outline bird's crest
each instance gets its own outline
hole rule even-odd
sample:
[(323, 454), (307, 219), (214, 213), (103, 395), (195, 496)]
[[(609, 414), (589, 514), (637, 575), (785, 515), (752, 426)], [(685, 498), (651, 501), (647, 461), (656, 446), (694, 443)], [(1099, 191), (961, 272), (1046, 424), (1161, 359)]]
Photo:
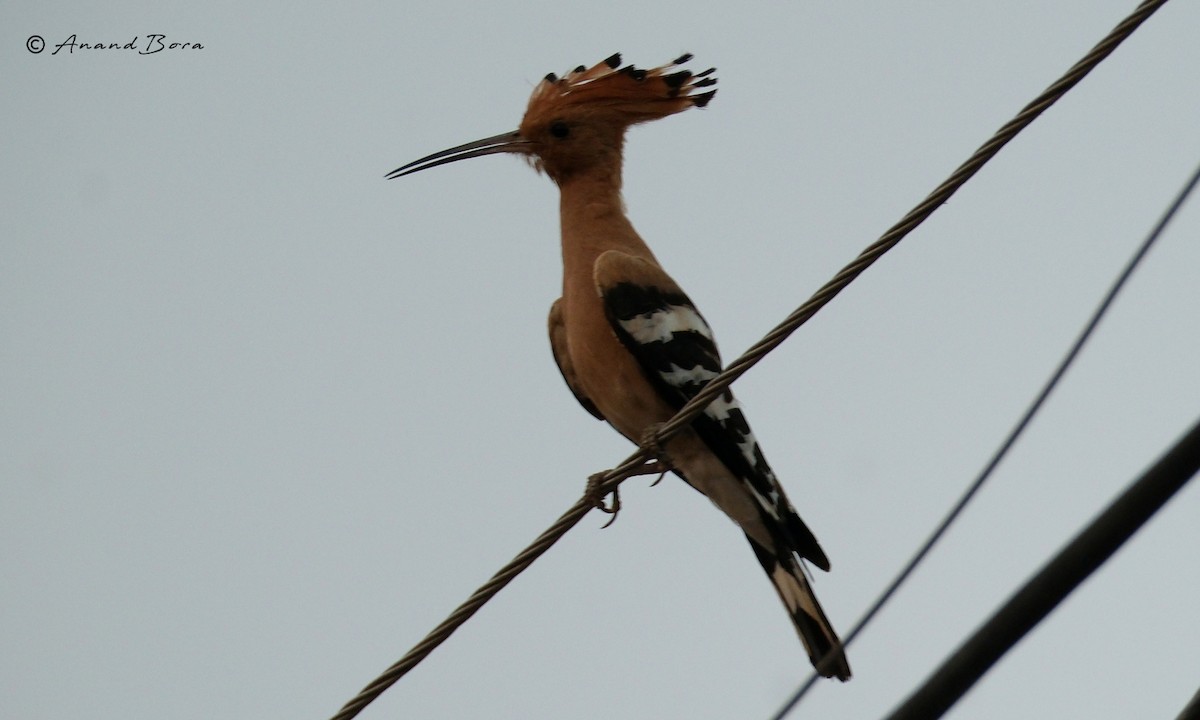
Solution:
[(715, 67), (696, 73), (678, 68), (692, 58), (691, 54), (685, 54), (666, 65), (650, 69), (640, 69), (630, 65), (621, 66), (621, 55), (616, 53), (590, 68), (580, 66), (562, 76), (550, 73), (534, 88), (522, 125), (536, 125), (551, 122), (559, 116), (585, 112), (589, 115), (625, 125), (655, 120), (687, 109), (693, 106), (704, 107), (716, 93), (715, 89), (702, 92), (696, 91), (716, 84)]

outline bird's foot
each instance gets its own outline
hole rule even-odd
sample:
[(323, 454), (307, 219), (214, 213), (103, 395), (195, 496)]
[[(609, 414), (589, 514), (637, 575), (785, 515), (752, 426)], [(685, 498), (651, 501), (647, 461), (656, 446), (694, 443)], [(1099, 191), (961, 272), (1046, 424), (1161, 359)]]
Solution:
[[(588, 479), (584, 496), (598, 509), (613, 516), (602, 528), (606, 528), (614, 522), (621, 508), (619, 488), (615, 486), (610, 492), (605, 493), (602, 488), (605, 478), (608, 474), (607, 471), (593, 474)], [(660, 460), (656, 460), (645, 463), (640, 467), (628, 472), (625, 477), (630, 477), (655, 474), (660, 475), (651, 486), (658, 483), (666, 473), (672, 469), (670, 465)], [(606, 503), (605, 498), (609, 495), (613, 496), (611, 503)]]
[(653, 487), (660, 483), (667, 473), (673, 469), (673, 464), (669, 455), (658, 439), (659, 433), (662, 427), (663, 423), (656, 423), (646, 428), (642, 435), (640, 445), (644, 449), (648, 450), (655, 460), (645, 465), (645, 471), (637, 474), (649, 474), (658, 473), (659, 477), (650, 485)]
[(588, 478), (586, 489), (586, 496), (598, 510), (613, 516), (610, 520), (602, 526), (602, 529), (610, 526), (616, 519), (621, 507), (619, 492), (619, 488), (614, 487), (611, 492), (612, 500), (611, 505), (605, 502), (606, 494), (602, 492), (602, 485), (607, 472), (600, 472), (592, 475)]

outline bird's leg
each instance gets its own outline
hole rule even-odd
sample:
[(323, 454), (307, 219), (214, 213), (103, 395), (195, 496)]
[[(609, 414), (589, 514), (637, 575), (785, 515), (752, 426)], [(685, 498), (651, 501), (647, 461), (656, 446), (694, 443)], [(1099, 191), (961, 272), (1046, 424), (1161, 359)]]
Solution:
[[(605, 504), (604, 499), (606, 494), (602, 493), (601, 487), (608, 472), (600, 472), (589, 476), (585, 491), (585, 495), (592, 503), (595, 508), (614, 516), (602, 528), (606, 528), (614, 522), (621, 508), (621, 504), (619, 496), (619, 487), (614, 487), (610, 494), (613, 499), (611, 505)], [(670, 465), (661, 460), (654, 460), (644, 464), (639, 468), (628, 472), (625, 478), (644, 475), (659, 474), (659, 477), (654, 484), (658, 483), (666, 473), (672, 469)]]
[[(658, 437), (662, 424), (657, 423), (646, 428), (642, 435), (640, 446), (649, 452), (654, 458), (636, 469), (629, 472), (626, 477), (657, 474), (658, 478), (650, 486), (656, 486), (673, 467), (669, 455), (659, 442)], [(604, 500), (606, 494), (601, 491), (606, 472), (590, 475), (586, 489), (586, 496), (596, 508), (613, 516), (603, 527), (606, 528), (614, 522), (621, 508), (619, 490), (616, 486), (611, 490), (612, 504), (606, 504)]]
[(618, 487), (614, 487), (611, 492), (613, 499), (611, 505), (606, 505), (604, 500), (605, 496), (601, 490), (603, 481), (608, 473), (604, 471), (589, 476), (586, 488), (585, 495), (597, 509), (613, 516), (601, 529), (607, 528), (614, 522), (621, 507)]
[(658, 478), (650, 485), (653, 487), (660, 483), (667, 473), (673, 469), (673, 464), (668, 453), (658, 440), (658, 435), (663, 423), (655, 423), (644, 430), (641, 439), (640, 446), (648, 451), (657, 459), (643, 467), (647, 469), (646, 474), (659, 473)]

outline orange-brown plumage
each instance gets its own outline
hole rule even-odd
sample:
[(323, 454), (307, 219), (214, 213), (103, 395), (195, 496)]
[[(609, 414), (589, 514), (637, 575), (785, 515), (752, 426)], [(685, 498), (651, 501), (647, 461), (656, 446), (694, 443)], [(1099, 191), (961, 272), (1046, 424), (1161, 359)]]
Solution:
[(693, 93), (696, 89), (716, 84), (711, 69), (698, 74), (677, 67), (691, 59), (691, 55), (684, 55), (669, 64), (650, 69), (638, 69), (631, 65), (621, 66), (620, 54), (616, 54), (586, 70), (576, 70), (561, 76), (549, 74), (534, 88), (522, 124), (522, 128), (548, 123), (565, 114), (584, 113), (597, 121), (626, 126), (665, 117), (693, 106), (704, 106), (716, 92)]
[[(715, 84), (712, 69), (696, 74), (679, 68), (691, 55), (648, 71), (622, 65), (618, 54), (589, 68), (581, 66), (561, 77), (548, 74), (535, 88), (518, 129), (424, 157), (389, 174), (395, 177), (457, 160), (500, 152), (522, 154), (559, 186), (563, 274), (562, 297), (552, 305), (549, 320), (550, 347), (564, 379), (583, 407), (637, 443), (650, 428), (667, 420), (720, 370), (720, 360), (710, 328), (678, 285), (667, 274), (627, 218), (620, 192), (624, 134), (630, 126), (708, 104), (716, 90), (699, 91)], [(685, 430), (667, 441), (665, 449), (673, 471), (706, 496), (741, 527), (789, 613), (814, 665), (825, 675), (847, 680), (851, 673), (837, 637), (804, 576), (803, 561), (828, 570), (829, 560), (788, 500), (750, 430), (738, 401), (726, 390)]]
[[(697, 106), (705, 106), (717, 91), (696, 92), (716, 84), (712, 69), (696, 74), (678, 67), (692, 56), (684, 55), (667, 65), (645, 70), (630, 65), (622, 66), (619, 53), (591, 67), (575, 70), (561, 77), (550, 73), (535, 87), (518, 130), (521, 137), (531, 143), (530, 158), (536, 169), (544, 171), (557, 182), (594, 167), (607, 165), (619, 168), (624, 132), (632, 125), (657, 119)], [(567, 137), (557, 136), (566, 129)]]

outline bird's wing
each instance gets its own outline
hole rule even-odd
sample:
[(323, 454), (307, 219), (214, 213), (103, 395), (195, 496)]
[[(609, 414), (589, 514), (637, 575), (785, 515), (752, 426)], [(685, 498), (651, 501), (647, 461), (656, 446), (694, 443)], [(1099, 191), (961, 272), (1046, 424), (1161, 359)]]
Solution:
[(557, 365), (568, 387), (584, 409), (597, 418), (603, 420), (603, 417), (595, 405), (583, 391), (579, 384), (567, 347), (566, 327), (564, 323), (561, 297), (551, 305), (548, 321), (549, 338), (553, 355)]
[[(617, 251), (606, 251), (595, 262), (594, 275), (609, 322), (620, 341), (630, 351), (659, 395), (673, 408), (679, 409), (723, 369), (711, 328), (681, 288), (655, 263)], [(815, 538), (793, 508), (763, 454), (732, 391), (726, 389), (693, 422), (694, 431), (719, 460), (742, 483), (759, 506), (764, 521), (775, 533), (782, 534), (785, 546), (827, 571), (830, 563)]]

